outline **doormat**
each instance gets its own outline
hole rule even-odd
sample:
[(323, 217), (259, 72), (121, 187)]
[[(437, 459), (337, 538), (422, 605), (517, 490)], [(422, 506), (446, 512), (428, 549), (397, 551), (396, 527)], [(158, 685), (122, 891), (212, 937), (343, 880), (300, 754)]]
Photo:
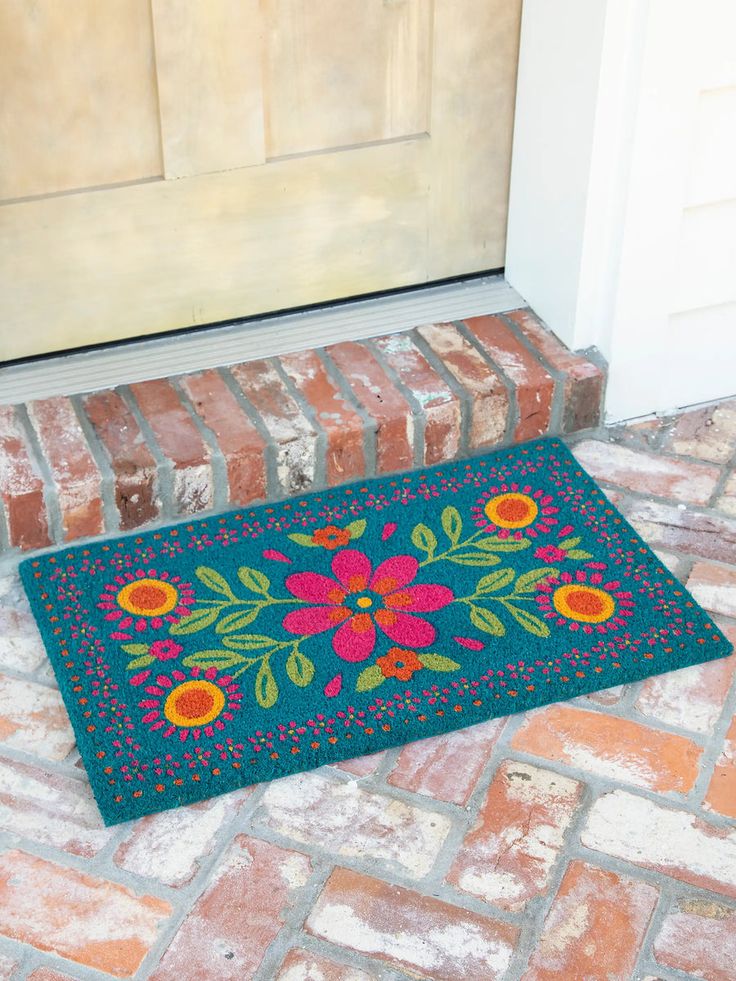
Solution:
[(226, 791), (726, 655), (731, 647), (710, 619), (643, 542), (559, 441), (545, 440), (461, 462), (351, 485), (27, 559), (20, 570), (77, 737), (78, 746), (104, 820), (111, 824), (214, 796)]

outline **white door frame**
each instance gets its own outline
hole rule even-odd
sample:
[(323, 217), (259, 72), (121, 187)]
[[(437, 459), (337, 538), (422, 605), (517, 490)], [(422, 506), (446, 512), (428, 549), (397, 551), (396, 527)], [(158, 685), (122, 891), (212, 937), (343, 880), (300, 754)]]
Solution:
[(723, 315), (704, 339), (678, 333), (677, 311), (694, 305), (683, 298), (680, 232), (687, 195), (699, 94), (736, 81), (733, 52), (729, 49), (736, 27), (736, 7), (728, 0), (704, 0), (695, 6), (687, 0), (524, 0), (510, 197), (506, 277), (548, 324), (572, 348), (596, 345), (611, 363), (607, 408), (610, 419), (620, 419), (733, 394), (736, 384), (736, 345)]

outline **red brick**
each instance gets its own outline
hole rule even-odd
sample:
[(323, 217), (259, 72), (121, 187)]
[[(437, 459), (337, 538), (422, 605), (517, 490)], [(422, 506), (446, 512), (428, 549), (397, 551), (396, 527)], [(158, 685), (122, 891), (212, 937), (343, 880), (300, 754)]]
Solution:
[(50, 760), (63, 760), (74, 746), (74, 737), (64, 705), (58, 690), (32, 682), (0, 674), (0, 743), (7, 746)]
[(47, 659), (39, 631), (34, 619), (26, 607), (0, 606), (0, 663), (3, 667), (26, 673), (30, 673)]
[(71, 401), (63, 396), (28, 403), (27, 409), (56, 487), (65, 540), (101, 534), (104, 530), (102, 499), (102, 480), (100, 472), (93, 458)]
[(423, 464), (432, 465), (453, 459), (460, 453), (462, 416), (460, 400), (420, 352), (408, 333), (399, 333), (373, 339), (385, 360), (396, 373), (402, 383), (420, 405), (424, 418)]
[(531, 957), (524, 981), (554, 981), (558, 979), (631, 978), (644, 937), (658, 898), (658, 890), (646, 883), (587, 865), (579, 861), (574, 861), (568, 866), (558, 892), (547, 915), (538, 945)]
[(186, 807), (182, 807), (147, 816), (133, 824), (130, 833), (115, 851), (114, 861), (117, 866), (140, 876), (153, 878), (172, 887), (183, 887), (196, 875), (203, 859), (211, 853), (220, 828), (234, 818), (251, 792), (250, 787)]
[(257, 825), (265, 827), (298, 843), (327, 847), (334, 856), (358, 856), (375, 859), (414, 878), (421, 878), (431, 870), (451, 828), (451, 822), (446, 816), (364, 789), (354, 781), (347, 783), (330, 779), (317, 772), (307, 772), (268, 784), (254, 817)]
[(736, 472), (733, 472), (728, 478), (716, 503), (716, 507), (721, 511), (736, 518)]
[(314, 482), (315, 472), (317, 435), (312, 425), (294, 398), (282, 377), (270, 362), (254, 361), (231, 366), (230, 371), (245, 395), (257, 411), (269, 434), (276, 443), (277, 459), (277, 472), (280, 486), (287, 493), (296, 493), (307, 488)]
[(698, 562), (693, 566), (687, 581), (687, 587), (697, 601), (707, 610), (713, 613), (736, 617), (736, 569), (711, 564), (704, 562)]
[(484, 316), (467, 319), (465, 324), (482, 347), (515, 386), (519, 417), (513, 435), (514, 441), (521, 442), (539, 437), (549, 431), (554, 391), (554, 379), (502, 319), (496, 316)]
[(311, 871), (310, 861), (306, 856), (244, 835), (238, 835), (211, 876), (207, 887), (187, 916), (152, 976), (155, 981), (178, 981), (185, 979), (217, 979), (221, 981), (239, 981), (252, 977), (260, 965), (267, 949), (283, 925), (285, 915), (294, 903), (299, 889), (307, 882)]
[(390, 784), (421, 794), (461, 805), (466, 804), (485, 765), (495, 743), (503, 729), (506, 720), (493, 720), (475, 726), (408, 744), (403, 747), (388, 778)]
[(679, 551), (690, 555), (736, 565), (736, 520), (725, 518), (711, 512), (700, 512), (652, 501), (621, 501), (618, 505), (628, 519), (649, 545)]
[(11, 834), (55, 847), (86, 858), (93, 857), (110, 839), (113, 833), (104, 827), (87, 782), (52, 773), (28, 764), (6, 759), (0, 761), (0, 828)]
[(512, 746), (517, 750), (577, 767), (607, 778), (662, 792), (675, 791), (686, 794), (693, 787), (698, 775), (698, 766), (702, 748), (686, 737), (661, 731), (624, 719), (598, 712), (588, 711), (563, 704), (554, 704), (548, 708), (529, 714), (513, 737)]
[(733, 454), (736, 443), (736, 400), (681, 414), (677, 419), (673, 428), (663, 444), (675, 453), (684, 454), (719, 463), (727, 463)]
[(0, 933), (44, 951), (48, 951), (98, 971), (104, 971), (117, 977), (128, 977), (135, 972), (156, 940), (159, 928), (172, 911), (168, 902), (149, 896), (140, 896), (120, 885), (94, 877), (14, 849), (0, 855)]
[(335, 868), (306, 921), (306, 929), (315, 936), (368, 955), (422, 978), (450, 981), (490, 981), (504, 977), (508, 968), (518, 934), (517, 928), (439, 900), (341, 868)]
[(680, 899), (678, 906), (669, 912), (664, 920), (653, 947), (655, 959), (660, 964), (711, 981), (733, 981), (736, 962), (736, 910), (707, 899)]
[(516, 324), (524, 335), (552, 369), (564, 374), (564, 399), (563, 432), (568, 433), (596, 426), (601, 422), (601, 407), (605, 378), (604, 371), (583, 356), (570, 351), (542, 323), (529, 309), (524, 308), (505, 315)]
[(347, 759), (334, 764), (338, 768), (359, 778), (374, 774), (377, 770), (385, 756), (385, 752), (379, 752), (351, 759)]
[[(8, 981), (19, 976), (15, 974), (15, 970), (19, 965), (19, 961), (12, 957), (0, 953), (0, 981)], [(40, 981), (56, 981), (56, 979), (51, 977), (47, 979), (40, 978)], [(73, 979), (66, 979), (59, 977), (60, 981), (73, 981)]]
[(44, 967), (40, 967), (28, 975), (28, 981), (76, 981), (69, 975), (60, 973), (55, 970)]
[(716, 826), (686, 811), (660, 805), (652, 801), (622, 790), (616, 790), (601, 797), (594, 803), (581, 836), (582, 843), (587, 847), (694, 885), (736, 898), (736, 830)]
[(370, 974), (361, 969), (331, 960), (303, 949), (292, 949), (288, 953), (281, 966), (275, 981), (378, 981), (378, 975)]
[[(635, 705), (643, 715), (707, 736), (711, 734), (719, 718), (736, 670), (736, 654), (730, 656), (648, 678), (644, 681)], [(736, 642), (736, 627), (725, 627), (724, 632), (732, 643)]]
[(161, 450), (173, 466), (174, 504), (177, 513), (194, 513), (212, 507), (214, 502), (213, 481), (209, 450), (189, 413), (182, 403), (177, 392), (168, 380), (160, 379), (136, 383), (130, 387), (142, 413), (153, 432)]
[(43, 484), (30, 448), (12, 406), (0, 406), (0, 495), (6, 511), (10, 545), (28, 549), (41, 548), (51, 544), (46, 507), (43, 492)]
[(286, 372), (314, 411), (319, 424), (325, 432), (327, 441), (326, 466), (327, 483), (330, 487), (365, 476), (366, 469), (363, 442), (363, 419), (347, 400), (328, 373), (322, 361), (314, 351), (306, 351), (279, 358)]
[(462, 334), (453, 324), (427, 324), (416, 329), (419, 334), (466, 392), (470, 407), (469, 443), (471, 449), (495, 445), (504, 441), (510, 409), (509, 396), (503, 380), (484, 357)]
[(157, 486), (157, 465), (133, 413), (116, 391), (102, 391), (86, 397), (84, 401), (85, 412), (106, 452), (115, 477), (115, 496), (122, 530), (126, 530), (156, 519), (160, 511), (160, 503)]
[(617, 704), (621, 699), (625, 691), (625, 686), (616, 686), (611, 688), (589, 693), (586, 697), (590, 700), (598, 704), (605, 706), (611, 706)]
[(596, 440), (587, 440), (574, 447), (573, 451), (576, 458), (593, 477), (639, 493), (660, 496), (695, 504), (707, 504), (720, 476), (720, 469), (707, 464), (688, 461), (651, 452), (633, 450), (627, 447)]
[(389, 378), (383, 368), (368, 348), (357, 342), (349, 341), (327, 347), (327, 352), (349, 384), (359, 402), (375, 422), (376, 430), (376, 469), (378, 473), (387, 473), (412, 467), (414, 463), (414, 433), (415, 425), (411, 406)]
[(498, 768), (473, 827), (464, 840), (448, 876), (448, 881), (463, 891), (506, 909), (519, 910), (531, 899), (546, 892), (550, 872), (563, 845), (565, 833), (580, 802), (582, 786), (574, 780), (528, 764), (505, 761)]
[(736, 716), (734, 716), (724, 741), (722, 751), (716, 761), (713, 773), (706, 795), (704, 806), (708, 809), (736, 819)]
[(182, 377), (181, 382), (195, 409), (206, 425), (214, 434), (226, 464), (228, 483), (228, 502), (235, 504), (246, 504), (252, 501), (266, 499), (266, 444), (253, 423), (239, 404), (220, 373), (212, 369), (201, 373)]

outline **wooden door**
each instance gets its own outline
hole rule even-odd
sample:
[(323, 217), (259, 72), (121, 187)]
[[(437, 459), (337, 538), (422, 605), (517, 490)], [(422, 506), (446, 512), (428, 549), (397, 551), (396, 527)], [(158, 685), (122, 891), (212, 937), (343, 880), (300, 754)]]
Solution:
[(0, 94), (0, 356), (9, 359), (202, 324), (448, 277), (503, 265), (520, 7), (520, 0), (67, 0), (0, 0)]

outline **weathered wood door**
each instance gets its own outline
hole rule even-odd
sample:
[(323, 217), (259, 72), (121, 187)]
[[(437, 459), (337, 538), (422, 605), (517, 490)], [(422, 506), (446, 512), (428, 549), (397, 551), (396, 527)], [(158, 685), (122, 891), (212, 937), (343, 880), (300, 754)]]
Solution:
[(190, 326), (443, 278), (502, 265), (521, 0), (64, 0), (0, 0), (0, 277), (0, 359), (8, 359)]

